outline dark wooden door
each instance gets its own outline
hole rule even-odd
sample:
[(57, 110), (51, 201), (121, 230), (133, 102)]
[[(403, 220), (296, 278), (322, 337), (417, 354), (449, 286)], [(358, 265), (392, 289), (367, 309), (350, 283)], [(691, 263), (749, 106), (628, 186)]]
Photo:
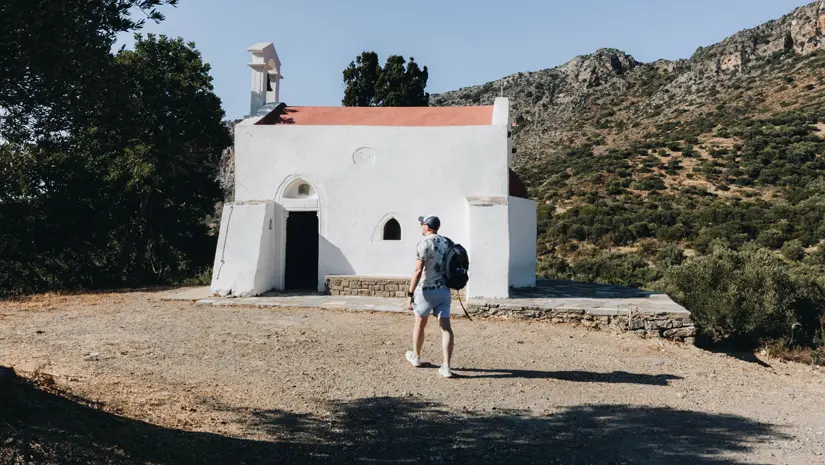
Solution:
[(287, 218), (286, 239), (285, 278), (285, 286), (287, 290), (308, 290), (317, 291), (318, 285), (318, 262), (319, 254), (318, 217), (316, 212), (291, 212)]

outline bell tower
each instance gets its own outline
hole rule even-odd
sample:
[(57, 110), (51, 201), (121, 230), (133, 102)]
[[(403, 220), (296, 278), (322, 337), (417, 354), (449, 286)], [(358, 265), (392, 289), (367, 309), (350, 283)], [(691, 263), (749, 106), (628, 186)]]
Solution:
[(280, 81), (283, 77), (281, 73), (281, 63), (273, 43), (269, 42), (261, 42), (253, 45), (246, 50), (252, 54), (251, 61), (248, 65), (251, 69), (250, 117), (257, 115), (266, 104), (279, 102)]

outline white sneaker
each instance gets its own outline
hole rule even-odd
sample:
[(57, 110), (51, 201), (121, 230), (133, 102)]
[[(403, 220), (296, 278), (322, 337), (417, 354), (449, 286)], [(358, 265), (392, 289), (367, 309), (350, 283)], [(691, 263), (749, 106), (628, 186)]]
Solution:
[(442, 365), (439, 370), (440, 377), (441, 376), (445, 378), (453, 378), (454, 376), (449, 366), (443, 365)]
[(414, 351), (410, 350), (409, 349), (406, 353), (406, 360), (412, 364), (412, 366), (417, 367), (421, 367), (422, 363), (421, 365), (420, 357), (415, 355)]

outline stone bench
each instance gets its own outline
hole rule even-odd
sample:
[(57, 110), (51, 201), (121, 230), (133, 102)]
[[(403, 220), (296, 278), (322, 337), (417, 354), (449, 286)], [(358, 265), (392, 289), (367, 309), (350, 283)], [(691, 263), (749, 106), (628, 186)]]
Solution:
[[(330, 275), (325, 277), (326, 292), (331, 295), (350, 296), (379, 297), (396, 297), (401, 298), (406, 297), (410, 282), (409, 278), (370, 276), (344, 275)], [(465, 295), (463, 290), (461, 291), (452, 291), (453, 299), (459, 296), (463, 299)]]

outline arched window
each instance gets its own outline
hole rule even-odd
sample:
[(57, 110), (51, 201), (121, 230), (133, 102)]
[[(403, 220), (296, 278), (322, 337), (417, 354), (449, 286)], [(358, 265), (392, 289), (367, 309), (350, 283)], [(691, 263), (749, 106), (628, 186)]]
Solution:
[(399, 223), (396, 219), (392, 218), (385, 223), (383, 230), (383, 240), (388, 241), (401, 241), (401, 227)]
[(300, 178), (296, 178), (289, 183), (284, 189), (281, 198), (286, 199), (298, 199), (317, 198), (317, 193), (314, 187), (308, 182)]

